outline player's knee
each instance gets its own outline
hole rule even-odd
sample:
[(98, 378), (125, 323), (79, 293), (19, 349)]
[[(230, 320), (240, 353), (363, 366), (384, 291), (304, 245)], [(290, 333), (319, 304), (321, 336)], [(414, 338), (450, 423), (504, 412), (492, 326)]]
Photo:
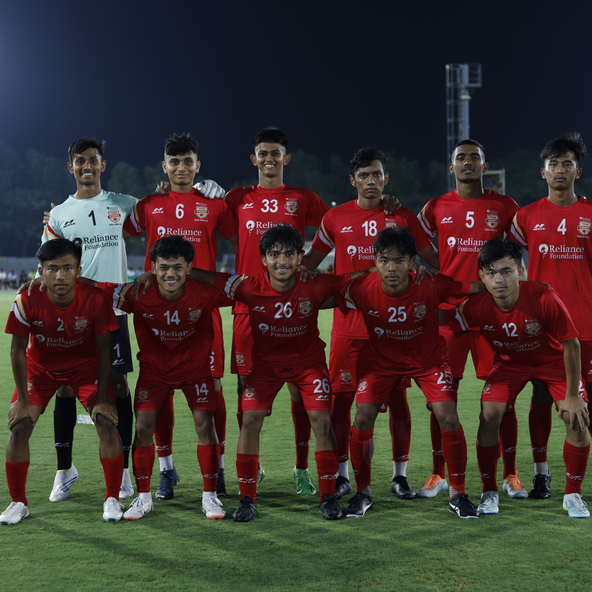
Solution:
[(32, 433), (34, 425), (29, 418), (23, 418), (12, 427), (10, 437), (13, 443), (18, 446), (27, 442), (29, 439)]

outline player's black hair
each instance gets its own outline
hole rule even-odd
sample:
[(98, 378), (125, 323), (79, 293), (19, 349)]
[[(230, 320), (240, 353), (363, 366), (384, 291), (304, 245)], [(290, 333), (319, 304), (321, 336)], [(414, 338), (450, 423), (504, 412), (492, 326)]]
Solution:
[(378, 233), (373, 246), (376, 257), (378, 257), (385, 252), (394, 248), (402, 255), (407, 255), (411, 258), (415, 257), (417, 253), (417, 246), (414, 238), (408, 228), (404, 227), (386, 227)]
[(483, 270), (490, 268), (495, 262), (506, 257), (513, 259), (519, 268), (522, 264), (522, 257), (523, 249), (518, 243), (497, 237), (486, 242), (480, 250), (478, 257), (478, 264), (480, 269)]
[(198, 144), (196, 140), (192, 138), (190, 133), (180, 135), (174, 134), (166, 140), (164, 149), (165, 155), (172, 156), (176, 156), (191, 153), (198, 154)]
[(160, 257), (167, 260), (182, 257), (187, 263), (191, 263), (194, 257), (195, 251), (193, 246), (190, 242), (179, 236), (167, 236), (161, 238), (153, 244), (149, 251), (149, 255), (152, 262), (156, 262), (156, 258)]
[(47, 261), (53, 261), (69, 254), (73, 255), (79, 266), (82, 254), (82, 249), (80, 245), (69, 240), (65, 239), (57, 239), (53, 240), (50, 240), (42, 244), (38, 250), (36, 256), (41, 264)]
[(103, 157), (104, 151), (105, 141), (100, 141), (93, 137), (89, 138), (85, 138), (79, 139), (71, 143), (68, 149), (68, 153), (70, 162), (72, 162), (74, 154), (80, 154), (84, 152), (90, 148), (95, 148), (100, 156)]
[(484, 157), (485, 155), (485, 151), (483, 145), (477, 141), (470, 139), (465, 139), (460, 141), (455, 145), (455, 146), (451, 155), (451, 161), (456, 148), (463, 145), (472, 145), (478, 147), (482, 152)]
[(289, 224), (279, 224), (266, 230), (263, 234), (260, 241), (260, 251), (262, 256), (264, 256), (278, 245), (283, 249), (289, 250), (293, 250), (297, 253), (301, 252), (303, 248), (303, 238), (296, 228)]
[(573, 152), (578, 162), (586, 156), (587, 150), (580, 133), (578, 132), (568, 132), (547, 143), (540, 154), (540, 158), (545, 162), (548, 160), (555, 158), (569, 151)]
[(364, 168), (370, 165), (374, 160), (378, 160), (382, 163), (383, 171), (386, 173), (387, 158), (384, 152), (374, 147), (366, 147), (357, 151), (353, 157), (350, 163), (352, 175), (355, 175), (355, 171), (360, 168)]
[(271, 126), (267, 127), (255, 135), (253, 139), (253, 144), (256, 148), (256, 146), (262, 143), (272, 143), (279, 144), (287, 150), (288, 146), (288, 139), (285, 133), (276, 127)]

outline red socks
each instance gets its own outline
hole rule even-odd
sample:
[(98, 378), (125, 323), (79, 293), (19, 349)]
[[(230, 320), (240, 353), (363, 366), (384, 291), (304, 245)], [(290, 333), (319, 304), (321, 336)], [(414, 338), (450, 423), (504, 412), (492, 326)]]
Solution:
[(124, 466), (124, 456), (122, 453), (120, 456), (108, 459), (100, 458), (103, 468), (106, 487), (105, 502), (109, 497), (113, 497), (118, 500)]
[(497, 480), (496, 482), (497, 468), (501, 453), (501, 447), (499, 443), (493, 446), (485, 447), (476, 444), (478, 465), (483, 486), (483, 492), (492, 491), (498, 491)]
[(294, 427), (296, 446), (296, 469), (308, 469), (309, 442), (311, 433), (311, 425), (303, 403), (291, 400), (291, 410)]
[(581, 487), (586, 471), (590, 450), (590, 444), (583, 448), (579, 448), (565, 442), (563, 452), (564, 460), (566, 467), (566, 483), (565, 494), (577, 493), (581, 495)]
[(155, 458), (154, 444), (148, 446), (132, 446), (133, 472), (135, 479), (138, 493), (143, 493), (150, 492), (150, 484)]
[(465, 476), (467, 460), (467, 452), (466, 441), (462, 425), (453, 431), (442, 431), (442, 450), (447, 466), (451, 497), (465, 492)]
[(29, 465), (29, 461), (26, 462), (16, 463), (6, 461), (5, 464), (6, 475), (10, 494), (13, 502), (21, 502), (27, 506), (28, 506), (28, 501), (26, 497), (26, 482)]
[(341, 393), (337, 396), (333, 395), (331, 414), (331, 421), (337, 444), (338, 463), (345, 462), (349, 459), (349, 439), (351, 428), (351, 409), (355, 396), (355, 390), (347, 393)]
[(500, 431), (501, 451), (503, 459), (503, 476), (505, 479), (507, 475), (516, 475), (516, 457), (518, 434), (518, 428), (516, 414), (512, 405), (505, 414), (500, 425)]
[(215, 416), (214, 418), (216, 431), (220, 445), (220, 455), (224, 455), (225, 451), (225, 442), (226, 430), (227, 412), (225, 400), (222, 387), (217, 393), (217, 404)]
[(158, 417), (154, 435), (158, 457), (166, 457), (172, 454), (172, 448), (174, 421), (174, 415), (173, 396), (169, 395), (164, 402)]
[(369, 487), (371, 482), (371, 467), (372, 457), (374, 452), (373, 429), (367, 430), (359, 430), (353, 425), (350, 443), (351, 447), (351, 458), (356, 480), (356, 491), (360, 492)]
[(529, 417), (529, 427), (533, 457), (535, 463), (547, 462), (547, 447), (552, 425), (552, 404), (535, 404), (531, 402)]
[(411, 417), (406, 395), (406, 389), (402, 388), (397, 388), (392, 393), (389, 402), (389, 426), (391, 435), (392, 445), (393, 461), (398, 462), (408, 462), (409, 456), (411, 433)]
[(321, 501), (324, 494), (333, 495), (335, 491), (335, 485), (338, 467), (337, 454), (335, 450), (327, 450), (315, 452), (315, 459), (317, 468)]
[(217, 481), (218, 477), (220, 460), (220, 450), (221, 446), (218, 442), (217, 444), (205, 445), (197, 445), (197, 457), (204, 481), (204, 492), (216, 492)]
[(236, 462), (238, 481), (239, 479), (240, 494), (241, 498), (249, 496), (256, 502), (257, 484), (257, 473), (259, 465), (259, 455), (250, 455), (238, 453)]
[(432, 411), (430, 413), (430, 431), (432, 444), (433, 466), (432, 474), (438, 475), (444, 480), (446, 476), (446, 472), (444, 455), (442, 449), (442, 436), (439, 425)]

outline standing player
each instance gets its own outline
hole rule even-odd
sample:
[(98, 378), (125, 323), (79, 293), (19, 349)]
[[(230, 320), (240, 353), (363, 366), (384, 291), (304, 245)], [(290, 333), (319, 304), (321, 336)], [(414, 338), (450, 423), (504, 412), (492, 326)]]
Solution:
[[(519, 207), (512, 198), (483, 188), (483, 175), (488, 169), (483, 146), (474, 140), (466, 139), (457, 144), (451, 156), (450, 172), (455, 174), (456, 189), (428, 202), (418, 217), (424, 228), (433, 238), (437, 233), (441, 272), (457, 280), (468, 281), (478, 281), (477, 254), (482, 245), (489, 239), (509, 233), (512, 220)], [(493, 363), (493, 351), (477, 330), (461, 336), (455, 336), (447, 326), (441, 326), (440, 333), (446, 340), (450, 364), (457, 390), (462, 379), (469, 348), (478, 379), (485, 380)], [(501, 430), (504, 465), (504, 488), (511, 498), (529, 497), (517, 477), (515, 465), (517, 439), (517, 421), (512, 407), (503, 419)], [(446, 489), (444, 460), (442, 453), (440, 428), (432, 413), (430, 427), (432, 439), (433, 471), (418, 496), (431, 498)]]
[(296, 386), (303, 401), (315, 435), (315, 452), (319, 481), (321, 513), (325, 519), (334, 520), (342, 517), (342, 511), (334, 495), (337, 464), (336, 444), (330, 420), (331, 392), (327, 368), (324, 357), (325, 344), (320, 338), (317, 324), (318, 312), (323, 302), (344, 288), (351, 276), (322, 275), (306, 282), (299, 280), (297, 270), (302, 261), (303, 238), (291, 224), (280, 224), (265, 230), (260, 242), (260, 257), (268, 272), (253, 277), (207, 272), (199, 269), (192, 272), (192, 278), (214, 285), (228, 296), (246, 305), (253, 337), (252, 364), (243, 394), (243, 422), (238, 443), (237, 468), (241, 498), (239, 507), (232, 516), (235, 521), (248, 522), (253, 519), (257, 506), (257, 474), (259, 463), (259, 435), (267, 412), (284, 383), (289, 382)]
[(442, 429), (444, 459), (448, 466), (450, 483), (449, 509), (462, 518), (477, 518), (477, 512), (465, 493), (465, 474), (467, 458), (466, 439), (456, 411), (456, 391), (444, 349), (438, 334), (438, 307), (442, 302), (457, 301), (470, 293), (476, 293), (483, 285), (479, 282), (459, 282), (441, 274), (418, 285), (410, 272), (414, 267), (417, 248), (409, 229), (390, 227), (379, 232), (374, 243), (376, 272), (350, 282), (345, 294), (345, 307), (359, 310), (367, 327), (369, 336), (363, 367), (359, 375), (356, 394), (357, 409), (351, 436), (351, 453), (356, 481), (356, 493), (344, 512), (347, 517), (361, 517), (372, 507), (371, 478), (371, 463), (374, 446), (373, 435), (375, 420), (382, 405), (388, 401), (392, 392), (406, 377), (414, 379), (430, 403), (432, 412)]
[(466, 301), (455, 311), (447, 311), (446, 316), (451, 327), (465, 331), (472, 327), (478, 327), (496, 352), (494, 364), (483, 389), (480, 422), (477, 438), (477, 457), (483, 485), (483, 492), (478, 510), (483, 514), (497, 514), (499, 510), (499, 497), (496, 479), (496, 471), (500, 456), (499, 426), (509, 404), (514, 404), (517, 395), (529, 381), (536, 380), (546, 385), (557, 406), (559, 417), (566, 423), (567, 433), (563, 451), (567, 472), (567, 479), (563, 505), (572, 518), (586, 518), (590, 515), (581, 497), (581, 487), (585, 475), (590, 449), (587, 428), (589, 421), (584, 384), (581, 378), (580, 348), (575, 327), (565, 306), (553, 289), (531, 282), (519, 282), (524, 273), (521, 247), (515, 243), (497, 238), (485, 243), (479, 254), (480, 276), (488, 291)]
[[(235, 268), (237, 273), (256, 276), (265, 271), (259, 252), (259, 244), (261, 237), (266, 230), (278, 224), (289, 223), (305, 238), (305, 225), (318, 227), (329, 208), (314, 192), (285, 185), (283, 179), (284, 168), (292, 158), (287, 152), (288, 140), (285, 134), (277, 128), (269, 127), (260, 132), (253, 138), (254, 150), (251, 160), (258, 170), (258, 185), (233, 189), (227, 194), (226, 202), (238, 220), (238, 229)], [(247, 306), (239, 300), (233, 310), (234, 318), (231, 369), (233, 374), (238, 374), (237, 382), (239, 399), (238, 419), (240, 427), (242, 423), (241, 398), (252, 361), (251, 350), (253, 342)], [(308, 471), (308, 451), (311, 426), (304, 406), (296, 389), (288, 384), (292, 399), (292, 415), (295, 429), (296, 447), (296, 465), (294, 471), (297, 484), (297, 494), (312, 495), (316, 493)]]
[(226, 515), (215, 492), (220, 460), (220, 448), (214, 422), (218, 398), (210, 369), (210, 356), (214, 334), (211, 312), (219, 306), (229, 306), (233, 303), (213, 288), (193, 282), (186, 282), (195, 254), (192, 243), (178, 236), (167, 236), (155, 242), (149, 251), (155, 281), (137, 301), (131, 290), (132, 284), (97, 284), (112, 296), (114, 306), (134, 315), (134, 324), (139, 346), (140, 373), (135, 394), (136, 429), (133, 450), (133, 463), (138, 495), (123, 516), (128, 520), (137, 520), (153, 510), (150, 482), (154, 463), (154, 450), (153, 435), (160, 410), (173, 388), (182, 390), (192, 411), (199, 440), (197, 456), (204, 482), (202, 509), (208, 519), (221, 519)]
[[(163, 169), (170, 182), (170, 193), (147, 196), (137, 203), (124, 225), (124, 232), (136, 236), (146, 232), (148, 249), (145, 266), (146, 272), (152, 268), (149, 252), (152, 245), (162, 236), (181, 236), (191, 242), (195, 250), (193, 266), (216, 272), (217, 243), (216, 234), (217, 230), (226, 239), (232, 239), (236, 235), (235, 218), (223, 199), (212, 200), (205, 197), (193, 185), (195, 176), (199, 172), (201, 164), (198, 158), (198, 143), (188, 134), (174, 135), (165, 142)], [(174, 485), (179, 477), (172, 460), (172, 436), (174, 421), (173, 399), (171, 394), (163, 404), (157, 421), (155, 435), (160, 467), (160, 483), (155, 495), (157, 501), (174, 498)], [(216, 429), (221, 447), (221, 462), (218, 483), (218, 494), (226, 494), (223, 463), (226, 425), (226, 408), (221, 381), (224, 371), (224, 349), (221, 316), (216, 308), (213, 312), (215, 335), (211, 357), (211, 369), (218, 398), (216, 410)]]
[[(533, 281), (549, 284), (558, 291), (578, 330), (581, 349), (582, 369), (588, 395), (588, 406), (592, 397), (592, 327), (590, 320), (592, 305), (592, 202), (576, 194), (574, 186), (582, 171), (579, 164), (586, 154), (586, 148), (579, 133), (568, 133), (549, 142), (540, 153), (543, 164), (541, 174), (548, 184), (549, 196), (531, 204), (518, 212), (513, 222), (512, 237), (529, 250), (528, 278)], [(550, 496), (550, 475), (547, 462), (547, 446), (552, 424), (551, 396), (543, 383), (536, 380), (533, 384), (533, 398), (529, 418), (535, 473), (531, 497), (545, 499)]]
[[(374, 263), (374, 253), (373, 244), (378, 232), (386, 227), (396, 226), (409, 228), (419, 248), (419, 255), (432, 267), (439, 268), (437, 254), (430, 242), (430, 238), (422, 228), (413, 212), (405, 208), (397, 209), (393, 214), (386, 214), (382, 199), (383, 190), (389, 179), (385, 153), (375, 148), (363, 148), (356, 153), (351, 162), (350, 182), (357, 190), (357, 199), (339, 206), (326, 213), (311, 247), (302, 260), (307, 269), (315, 269), (328, 254), (335, 248), (335, 273), (341, 274), (370, 269)], [(354, 400), (362, 354), (368, 340), (368, 333), (361, 313), (357, 310), (345, 316), (338, 308), (334, 310), (329, 367), (333, 396), (331, 416), (338, 447), (339, 473), (336, 485), (336, 495), (338, 499), (351, 492), (348, 468), (349, 436), (351, 428), (351, 407)], [(393, 463), (394, 467), (392, 490), (402, 499), (411, 499), (416, 495), (407, 482), (406, 471), (409, 452), (411, 422), (405, 387), (401, 385), (394, 393), (390, 405), (390, 423), (393, 442)]]
[(111, 360), (111, 332), (119, 327), (108, 299), (100, 290), (75, 282), (80, 274), (81, 247), (67, 240), (62, 239), (42, 244), (37, 254), (47, 289), (43, 293), (36, 287), (31, 294), (23, 293), (16, 296), (5, 331), (12, 335), (11, 360), (16, 386), (9, 414), (9, 427), (11, 431), (6, 450), (6, 474), (12, 502), (0, 516), (0, 524), (14, 524), (29, 515), (26, 493), (26, 481), (29, 464), (29, 440), (35, 424), (59, 386), (67, 384), (91, 414), (100, 439), (99, 453), (105, 476), (106, 488), (103, 518), (107, 521), (116, 521), (122, 518), (122, 505), (117, 501), (123, 468), (123, 452), (117, 429), (117, 413), (109, 383)]

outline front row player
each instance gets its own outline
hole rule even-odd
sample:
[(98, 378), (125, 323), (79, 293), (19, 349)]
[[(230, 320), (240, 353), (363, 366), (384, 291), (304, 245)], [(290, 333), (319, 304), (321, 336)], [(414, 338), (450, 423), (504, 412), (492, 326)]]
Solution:
[(96, 283), (91, 280), (84, 280), (106, 290), (113, 300), (112, 306), (134, 315), (134, 326), (139, 346), (140, 371), (135, 394), (136, 431), (132, 449), (133, 467), (138, 494), (124, 515), (125, 520), (138, 520), (154, 508), (150, 485), (155, 458), (153, 436), (160, 411), (173, 389), (182, 389), (192, 412), (198, 437), (197, 456), (204, 483), (202, 510), (208, 519), (222, 519), (226, 515), (216, 494), (220, 460), (220, 447), (214, 421), (218, 398), (210, 368), (210, 354), (214, 337), (212, 313), (219, 306), (231, 306), (233, 302), (212, 287), (186, 280), (191, 271), (194, 254), (194, 245), (179, 236), (167, 236), (155, 242), (149, 252), (153, 273), (156, 279), (137, 300), (132, 293), (133, 283), (123, 284)]
[(465, 494), (465, 478), (467, 451), (465, 436), (457, 414), (456, 391), (444, 349), (440, 341), (438, 307), (443, 302), (459, 303), (462, 298), (483, 288), (481, 282), (459, 282), (441, 274), (418, 285), (410, 272), (414, 266), (417, 248), (414, 238), (407, 228), (387, 227), (378, 233), (374, 244), (376, 272), (350, 282), (344, 298), (339, 297), (338, 301), (344, 312), (351, 308), (361, 310), (369, 335), (366, 356), (357, 386), (356, 397), (357, 408), (351, 438), (351, 457), (356, 479), (356, 493), (344, 512), (347, 517), (361, 517), (372, 507), (371, 468), (374, 424), (382, 404), (388, 402), (392, 393), (406, 377), (413, 378), (425, 395), (442, 431), (442, 447), (449, 474), (450, 488), (449, 510), (462, 518), (478, 518), (477, 510)]
[[(29, 464), (29, 440), (35, 424), (58, 388), (68, 384), (91, 415), (100, 439), (99, 453), (105, 476), (106, 490), (103, 517), (105, 521), (119, 521), (123, 514), (118, 499), (124, 464), (123, 451), (117, 428), (118, 419), (114, 395), (109, 382), (111, 367), (111, 332), (119, 328), (108, 297), (100, 290), (76, 281), (80, 274), (81, 247), (66, 239), (56, 239), (43, 244), (37, 253), (47, 290), (41, 293), (37, 285), (30, 295), (25, 292), (17, 295), (9, 316), (6, 332), (12, 334), (11, 359), (16, 386), (9, 414), (9, 427), (11, 431), (6, 449), (6, 474), (12, 502), (0, 516), (0, 524), (15, 524), (29, 515), (26, 493), (26, 481)], [(27, 348), (29, 334), (32, 340)]]
[(342, 518), (342, 510), (334, 496), (336, 476), (338, 467), (336, 442), (330, 419), (331, 401), (331, 389), (324, 353), (325, 343), (320, 339), (317, 322), (318, 312), (323, 302), (344, 289), (351, 276), (321, 275), (306, 282), (300, 281), (297, 269), (302, 260), (303, 239), (299, 232), (289, 224), (280, 224), (265, 231), (259, 244), (262, 262), (269, 272), (253, 277), (210, 272), (193, 269), (191, 277), (215, 286), (231, 298), (248, 305), (250, 324), (254, 343), (252, 353), (253, 361), (242, 397), (243, 420), (238, 443), (237, 466), (241, 499), (232, 519), (238, 522), (250, 522), (257, 510), (257, 477), (259, 462), (259, 436), (267, 412), (284, 383), (292, 383), (298, 388), (315, 435), (315, 455), (319, 481), (321, 513), (325, 519), (333, 520)]
[(483, 484), (483, 492), (478, 510), (480, 514), (497, 514), (499, 510), (499, 497), (496, 479), (496, 469), (501, 455), (499, 427), (506, 411), (529, 381), (536, 380), (546, 385), (556, 404), (559, 416), (565, 422), (567, 431), (564, 452), (567, 476), (563, 506), (572, 518), (588, 518), (590, 514), (581, 496), (581, 486), (586, 471), (590, 448), (587, 428), (589, 420), (585, 387), (581, 377), (580, 348), (577, 331), (565, 306), (553, 289), (533, 282), (519, 282), (525, 271), (522, 265), (522, 248), (516, 243), (498, 238), (489, 241), (481, 248), (478, 259), (480, 277), (488, 291), (466, 301), (457, 309), (446, 311), (446, 320), (455, 332), (464, 331), (477, 326), (495, 351), (494, 365), (488, 376), (482, 394), (482, 408), (477, 439), (477, 458)]

